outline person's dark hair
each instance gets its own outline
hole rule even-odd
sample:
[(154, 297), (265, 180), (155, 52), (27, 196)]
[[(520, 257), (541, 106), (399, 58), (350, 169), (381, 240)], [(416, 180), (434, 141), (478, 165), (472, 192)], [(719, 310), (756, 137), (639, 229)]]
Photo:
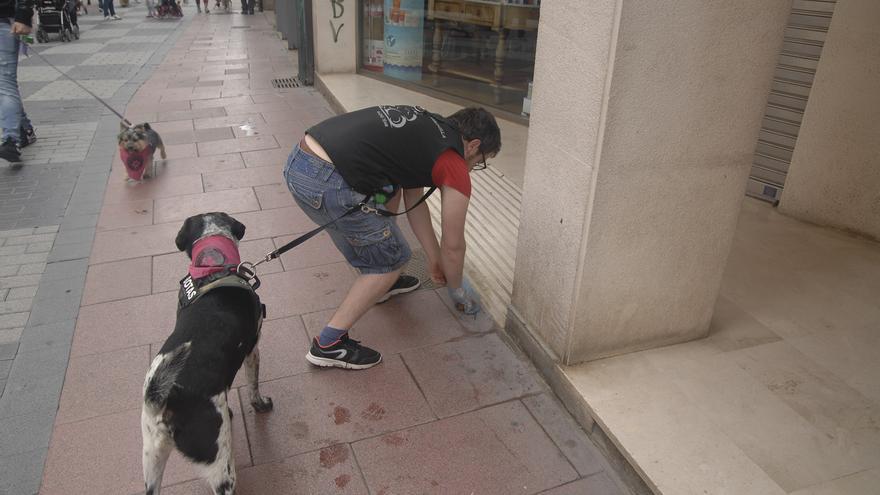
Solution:
[(493, 115), (483, 108), (470, 107), (462, 109), (447, 117), (446, 118), (462, 135), (466, 140), (481, 139), (480, 151), (485, 154), (491, 154), (499, 152), (501, 148), (501, 139), (499, 127)]

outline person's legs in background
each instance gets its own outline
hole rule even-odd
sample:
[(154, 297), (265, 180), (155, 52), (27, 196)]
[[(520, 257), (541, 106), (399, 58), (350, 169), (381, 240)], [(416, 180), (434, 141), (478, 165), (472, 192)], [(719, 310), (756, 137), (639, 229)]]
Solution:
[(115, 20), (122, 19), (116, 15), (115, 9), (113, 4), (113, 0), (104, 0), (103, 4), (103, 8), (104, 16), (105, 20), (110, 18), (117, 19)]
[[(0, 142), (0, 158), (10, 162), (20, 162), (20, 145), (22, 117), (24, 113), (17, 78), (17, 70), (20, 40), (12, 34), (12, 27), (11, 20), (4, 19), (0, 24), (0, 127), (4, 128)], [(26, 121), (29, 127), (30, 122)]]

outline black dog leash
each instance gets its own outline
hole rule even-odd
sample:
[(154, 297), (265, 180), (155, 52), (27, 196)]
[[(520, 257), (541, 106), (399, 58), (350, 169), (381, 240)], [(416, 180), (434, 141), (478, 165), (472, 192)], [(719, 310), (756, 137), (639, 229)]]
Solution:
[(411, 211), (417, 207), (427, 199), (437, 188), (432, 186), (412, 207), (400, 213), (396, 213), (371, 207), (367, 204), (374, 194), (367, 196), (363, 201), (347, 210), (347, 211), (338, 217), (306, 233), (273, 251), (266, 254), (264, 258), (255, 263), (247, 262), (241, 262), (237, 268), (237, 272), (246, 277), (256, 277), (256, 267), (261, 264), (276, 259), (281, 255), (310, 239), (337, 221), (359, 210), (365, 213), (373, 213), (388, 217), (392, 217), (402, 215)]

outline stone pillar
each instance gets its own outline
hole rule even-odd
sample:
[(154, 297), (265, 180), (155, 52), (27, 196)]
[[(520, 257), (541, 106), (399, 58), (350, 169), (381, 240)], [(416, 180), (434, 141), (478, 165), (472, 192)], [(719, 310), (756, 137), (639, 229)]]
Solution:
[(313, 13), (315, 69), (318, 74), (342, 73), (352, 73), (356, 71), (356, 49), (357, 45), (356, 34), (356, 10), (358, 6), (357, 0), (313, 0), (312, 9)]
[(779, 207), (783, 213), (815, 223), (850, 230), (880, 240), (880, 90), (880, 3), (875, 0), (849, 0), (837, 3), (821, 56), (794, 152)]
[(542, 3), (533, 98), (510, 323), (526, 329), (560, 362), (568, 364), (699, 338), (706, 334), (732, 239), (790, 4), (789, 0), (595, 0), (560, 0)]

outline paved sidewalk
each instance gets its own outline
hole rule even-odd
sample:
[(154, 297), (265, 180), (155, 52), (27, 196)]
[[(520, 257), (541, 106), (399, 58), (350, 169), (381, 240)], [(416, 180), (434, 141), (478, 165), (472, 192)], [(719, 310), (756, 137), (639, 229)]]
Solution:
[[(420, 290), (374, 307), (352, 333), (383, 352), (384, 362), (373, 369), (357, 372), (311, 368), (305, 360), (310, 335), (317, 334), (355, 277), (324, 234), (283, 256), (281, 260), (261, 266), (261, 296), (269, 309), (261, 343), (263, 393), (274, 399), (275, 411), (258, 416), (238, 393), (244, 377), (238, 377), (232, 395), (234, 445), (240, 494), (414, 494), (429, 493), (470, 494), (623, 494), (606, 461), (557, 402), (526, 359), (510, 348), (489, 320), (459, 317), (442, 290)], [(187, 258), (176, 250), (173, 239), (185, 216), (214, 209), (229, 212), (247, 226), (241, 257), (253, 260), (313, 226), (294, 204), (282, 182), (281, 166), (305, 127), (332, 114), (326, 101), (311, 88), (273, 89), (271, 80), (293, 76), (296, 54), (287, 51), (264, 16), (216, 15), (196, 16), (192, 5), (185, 11), (192, 20), (171, 51), (131, 99), (125, 115), (134, 122), (149, 121), (162, 134), (170, 155), (155, 180), (136, 186), (124, 184), (121, 165), (116, 157), (103, 198), (61, 395), (39, 493), (135, 494), (143, 491), (139, 419), (143, 378), (151, 359), (174, 325), (177, 282), (186, 271)], [(165, 494), (210, 493), (195, 470), (174, 453), (164, 476)]]
[[(70, 83), (45, 60), (78, 79), (118, 109), (124, 109), (130, 97), (162, 59), (176, 37), (176, 25), (145, 26), (142, 7), (119, 10), (126, 20), (105, 22), (95, 15), (80, 17), (82, 39), (73, 43), (52, 42), (31, 47), (47, 60), (32, 56), (19, 62), (19, 78), (26, 109), (37, 130), (39, 141), (24, 150), (22, 167), (0, 163), (0, 494), (31, 494), (38, 490), (66, 371), (71, 340), (77, 318), (102, 197), (110, 171), (119, 119), (93, 98)], [(136, 46), (122, 42), (137, 37), (145, 38)], [(119, 63), (103, 64), (107, 56), (117, 57)]]

